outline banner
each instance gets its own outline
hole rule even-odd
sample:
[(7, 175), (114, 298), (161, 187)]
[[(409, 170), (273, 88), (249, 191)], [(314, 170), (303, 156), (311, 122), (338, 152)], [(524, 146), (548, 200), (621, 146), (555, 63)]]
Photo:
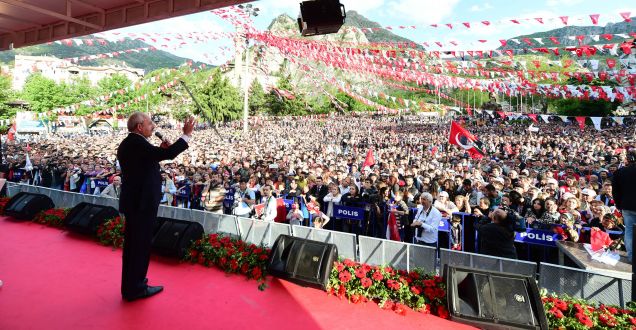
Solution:
[(556, 242), (560, 240), (561, 236), (551, 231), (543, 230), (528, 228), (527, 227), (526, 232), (515, 232), (515, 242), (530, 244), (548, 246), (552, 247), (556, 247)]
[(340, 218), (352, 220), (361, 221), (364, 219), (365, 210), (362, 208), (342, 206), (343, 205), (333, 205), (333, 216), (336, 218)]

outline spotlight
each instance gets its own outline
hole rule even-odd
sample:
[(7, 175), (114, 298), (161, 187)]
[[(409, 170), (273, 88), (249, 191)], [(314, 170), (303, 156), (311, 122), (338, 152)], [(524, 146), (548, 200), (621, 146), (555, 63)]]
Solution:
[(297, 21), (302, 36), (322, 35), (324, 34), (337, 33), (345, 21), (346, 15), (344, 6), (337, 0), (315, 0), (313, 1), (305, 1), (300, 3), (300, 13)]

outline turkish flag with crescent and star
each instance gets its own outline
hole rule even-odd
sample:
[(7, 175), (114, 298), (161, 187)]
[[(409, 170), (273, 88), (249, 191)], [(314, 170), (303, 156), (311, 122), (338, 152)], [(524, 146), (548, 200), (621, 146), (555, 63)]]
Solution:
[(457, 145), (463, 149), (468, 152), (471, 157), (477, 159), (482, 158), (485, 154), (483, 149), (482, 142), (475, 136), (456, 122), (452, 121), (450, 130), (449, 139), (449, 143)]

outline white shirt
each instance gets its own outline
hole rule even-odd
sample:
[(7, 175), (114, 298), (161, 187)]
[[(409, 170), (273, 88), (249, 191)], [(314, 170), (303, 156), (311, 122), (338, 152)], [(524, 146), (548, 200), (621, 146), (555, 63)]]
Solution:
[(327, 210), (326, 214), (330, 217), (333, 216), (333, 206), (336, 205), (340, 205), (340, 203), (342, 195), (338, 194), (339, 195), (335, 196), (334, 197), (332, 193), (328, 193), (323, 199), (324, 202), (327, 202)]
[(264, 196), (263, 200), (265, 205), (264, 206), (263, 213), (261, 219), (265, 221), (270, 221), (270, 222), (275, 220), (277, 216), (277, 203), (276, 199), (272, 196), (265, 198)]
[(434, 207), (432, 205), (429, 210), (423, 210), (423, 206), (419, 205), (414, 221), (421, 221), (422, 223), (421, 227), (417, 229), (416, 240), (431, 244), (437, 242), (439, 225), (442, 218), (441, 212)]

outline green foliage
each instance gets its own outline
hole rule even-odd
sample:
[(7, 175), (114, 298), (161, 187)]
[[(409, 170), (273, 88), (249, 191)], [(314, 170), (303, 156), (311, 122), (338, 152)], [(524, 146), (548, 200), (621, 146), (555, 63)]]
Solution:
[(294, 93), (294, 89), (292, 85), (291, 86), (290, 76), (284, 76), (279, 79), (277, 87), (279, 89), (288, 91), (294, 94), (294, 98), (292, 99), (279, 95), (273, 90), (267, 96), (267, 105), (272, 115), (303, 115), (307, 113), (307, 104), (301, 95), (297, 93)]
[(15, 116), (16, 109), (13, 109), (5, 104), (7, 102), (13, 99), (14, 94), (11, 88), (12, 86), (11, 77), (6, 75), (0, 75), (0, 119), (6, 119)]
[(262, 86), (258, 80), (259, 79), (254, 79), (250, 87), (249, 94), (249, 111), (250, 115), (254, 115), (260, 112), (267, 112), (266, 103), (267, 102), (265, 93)]
[(550, 112), (554, 112), (560, 115), (571, 116), (605, 116), (610, 115), (612, 111), (616, 110), (620, 102), (609, 102), (602, 100), (589, 100), (567, 99), (548, 100), (548, 109)]
[[(105, 107), (109, 107), (121, 104), (131, 100), (135, 97), (134, 93), (126, 91), (126, 87), (127, 88), (131, 86), (131, 82), (125, 75), (121, 74), (115, 74), (109, 77), (104, 78), (98, 82), (97, 86), (100, 95), (108, 95), (109, 93), (118, 92), (110, 97), (105, 103)], [(134, 111), (130, 106), (124, 109), (124, 115)]]
[(26, 81), (23, 89), (21, 97), (29, 102), (31, 110), (35, 112), (40, 113), (59, 107), (70, 104), (70, 98), (65, 92), (65, 88), (64, 88), (51, 79), (43, 77), (40, 73), (36, 73), (29, 76)]
[(194, 114), (199, 115), (208, 121), (214, 123), (239, 119), (242, 115), (242, 104), (238, 90), (230, 84), (229, 80), (221, 75), (220, 70), (215, 69), (211, 76), (211, 80), (201, 88), (193, 91), (193, 93), (200, 103), (202, 107), (202, 113), (193, 103), (191, 106)]

